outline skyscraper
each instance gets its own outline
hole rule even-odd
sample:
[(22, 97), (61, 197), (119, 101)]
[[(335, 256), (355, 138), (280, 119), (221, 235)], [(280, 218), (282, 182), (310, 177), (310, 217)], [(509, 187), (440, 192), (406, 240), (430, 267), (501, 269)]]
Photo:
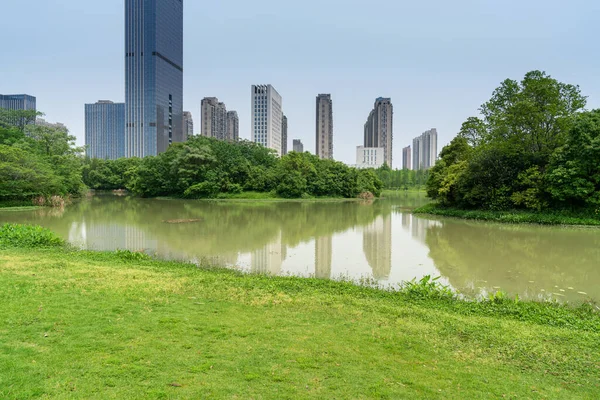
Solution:
[(193, 118), (191, 112), (187, 111), (183, 111), (183, 124), (184, 136), (184, 140), (186, 140), (192, 137), (194, 133), (193, 129), (194, 127)]
[(215, 97), (206, 97), (201, 102), (201, 116), (202, 120), (201, 125), (201, 135), (203, 136), (215, 138), (221, 140), (227, 139), (227, 112), (225, 104), (221, 102)]
[(303, 153), (304, 151), (304, 147), (302, 141), (298, 139), (294, 139), (293, 142), (293, 151), (296, 152)]
[(238, 141), (239, 139), (239, 119), (238, 115), (236, 111), (228, 111), (227, 114), (227, 140)]
[(316, 155), (322, 159), (333, 159), (333, 123), (332, 100), (330, 94), (319, 94), (316, 99)]
[(125, 156), (125, 104), (105, 100), (92, 104), (85, 104), (85, 133), (86, 155), (91, 158), (110, 159), (117, 159)]
[(252, 107), (251, 114), (251, 127), (252, 131), (251, 140), (277, 152), (277, 155), (281, 156), (282, 146), (282, 122), (283, 118), (282, 107), (282, 98), (272, 85), (252, 85), (251, 92), (251, 103)]
[(387, 163), (388, 167), (392, 168), (393, 154), (393, 106), (390, 98), (383, 98), (381, 97), (376, 99), (373, 110), (370, 113), (367, 121), (364, 126), (364, 147), (371, 148), (375, 148), (380, 147), (384, 149), (385, 162)]
[(288, 121), (287, 117), (283, 114), (282, 121), (282, 156), (287, 154), (288, 152), (287, 147), (288, 143)]
[(408, 169), (410, 170), (412, 168), (411, 157), (412, 156), (411, 151), (411, 146), (406, 146), (408, 147), (403, 148), (403, 153), (402, 168), (404, 169)]
[(125, 0), (125, 80), (126, 118), (125, 153), (126, 157), (155, 155), (165, 151), (171, 143), (183, 141), (183, 1), (179, 0)]
[(437, 159), (437, 129), (432, 128), (413, 140), (412, 156), (413, 170), (425, 170), (434, 166)]

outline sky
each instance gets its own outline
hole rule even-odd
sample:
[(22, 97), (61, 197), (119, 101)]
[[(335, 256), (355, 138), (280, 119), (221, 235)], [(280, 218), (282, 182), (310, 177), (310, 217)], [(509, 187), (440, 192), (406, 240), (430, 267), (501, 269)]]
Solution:
[[(315, 152), (315, 98), (318, 93), (330, 93), (333, 99), (334, 125), (334, 159), (355, 164), (356, 146), (362, 145), (364, 125), (376, 97), (391, 97), (394, 108), (394, 167), (401, 167), (402, 148), (412, 143), (412, 139), (430, 128), (437, 128), (440, 148), (454, 138), (465, 118), (477, 115), (479, 106), (489, 99), (494, 89), (506, 78), (520, 80), (528, 71), (539, 69), (566, 83), (578, 84), (588, 99), (588, 109), (600, 108), (600, 53), (595, 45), (600, 33), (598, 21), (600, 2), (593, 0), (413, 0), (379, 0), (373, 3), (362, 0), (236, 0), (220, 1), (184, 0), (184, 109), (193, 113), (196, 134), (200, 126), (200, 102), (203, 97), (217, 97), (240, 116), (240, 137), (250, 139), (250, 88), (252, 84), (272, 84), (283, 97), (283, 110), (289, 121), (289, 149), (293, 139), (301, 139), (307, 151)], [(84, 144), (84, 104), (103, 99), (124, 102), (124, 0), (45, 0), (5, 1), (0, 6), (2, 47), (0, 66), (0, 93), (36, 95), (38, 110), (45, 112), (47, 121), (65, 123), (80, 145)]]

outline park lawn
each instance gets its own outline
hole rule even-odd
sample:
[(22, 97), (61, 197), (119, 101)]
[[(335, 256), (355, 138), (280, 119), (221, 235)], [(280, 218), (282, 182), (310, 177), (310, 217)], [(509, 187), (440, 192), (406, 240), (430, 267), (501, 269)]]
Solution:
[(406, 293), (391, 293), (340, 282), (247, 275), (221, 269), (200, 269), (188, 264), (150, 260), (133, 252), (99, 253), (76, 251), (63, 248), (29, 249), (0, 249), (0, 398), (37, 398), (104, 399), (116, 398), (319, 399), (486, 399), (493, 398), (588, 399), (600, 398), (600, 316), (589, 307), (577, 308), (503, 300), (478, 303)]

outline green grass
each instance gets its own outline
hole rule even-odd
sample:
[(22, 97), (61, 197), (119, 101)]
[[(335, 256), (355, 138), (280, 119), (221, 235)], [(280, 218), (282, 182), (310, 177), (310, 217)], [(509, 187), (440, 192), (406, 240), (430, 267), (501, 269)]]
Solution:
[(382, 196), (390, 195), (394, 195), (406, 193), (421, 193), (425, 194), (426, 192), (425, 187), (411, 187), (406, 190), (404, 189), (395, 190), (391, 189), (384, 189), (382, 192)]
[(49, 230), (43, 228), (38, 226), (34, 226), (14, 224), (5, 224), (0, 226), (0, 249), (17, 247), (24, 248), (30, 248), (57, 247), (64, 245), (64, 241), (59, 237)]
[(565, 211), (545, 212), (509, 211), (464, 210), (460, 209), (443, 207), (433, 202), (412, 211), (416, 214), (425, 214), (459, 218), (473, 220), (491, 221), (505, 223), (524, 223), (548, 225), (577, 225), (600, 226), (600, 215), (580, 214)]
[(2, 200), (4, 201), (0, 201), (0, 210), (4, 211), (3, 209), (29, 208), (33, 208), (35, 207), (32, 201), (18, 200)]
[(399, 292), (383, 291), (342, 282), (242, 274), (218, 268), (200, 268), (187, 264), (153, 260), (144, 254), (127, 252), (95, 253), (58, 247), (35, 249), (12, 248), (0, 251), (0, 398), (120, 399), (124, 398), (329, 399), (485, 399), (492, 398), (589, 399), (600, 398), (600, 317), (593, 306), (569, 307), (564, 305), (515, 301), (498, 296), (486, 302), (464, 302), (429, 279), (408, 284)]

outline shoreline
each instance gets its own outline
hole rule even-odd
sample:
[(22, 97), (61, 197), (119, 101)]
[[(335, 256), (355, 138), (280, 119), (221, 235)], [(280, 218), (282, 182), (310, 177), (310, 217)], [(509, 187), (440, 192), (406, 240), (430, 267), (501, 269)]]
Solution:
[(461, 299), (431, 278), (409, 283), (396, 292), (341, 281), (249, 274), (210, 265), (200, 267), (189, 263), (157, 260), (145, 254), (127, 251), (97, 252), (72, 249), (50, 231), (40, 228), (16, 225), (5, 227), (0, 242), (0, 285), (6, 289), (0, 312), (7, 326), (0, 334), (5, 351), (0, 357), (0, 375), (8, 377), (0, 389), (0, 398), (54, 397), (87, 398), (96, 396), (100, 387), (104, 397), (262, 398), (469, 398), (530, 396), (533, 385), (542, 398), (596, 398), (600, 393), (600, 384), (596, 370), (600, 357), (595, 349), (600, 337), (600, 315), (595, 305), (586, 303), (576, 306), (554, 302), (521, 301), (498, 294), (479, 302)]
[(413, 214), (418, 215), (440, 216), (468, 220), (503, 223), (508, 224), (525, 224), (555, 226), (590, 227), (600, 227), (600, 216), (596, 220), (588, 215), (563, 212), (546, 213), (542, 212), (531, 212), (518, 210), (514, 211), (465, 210), (453, 208), (449, 208), (441, 207), (435, 203), (431, 203), (413, 210)]

